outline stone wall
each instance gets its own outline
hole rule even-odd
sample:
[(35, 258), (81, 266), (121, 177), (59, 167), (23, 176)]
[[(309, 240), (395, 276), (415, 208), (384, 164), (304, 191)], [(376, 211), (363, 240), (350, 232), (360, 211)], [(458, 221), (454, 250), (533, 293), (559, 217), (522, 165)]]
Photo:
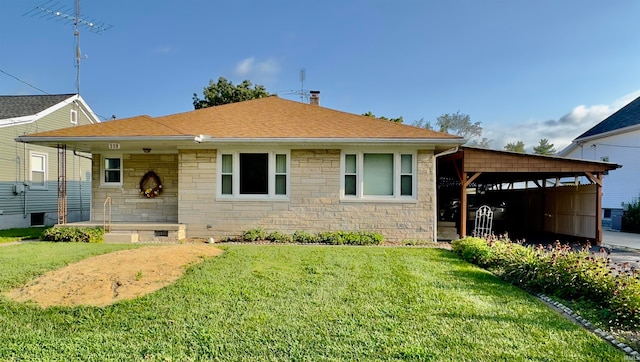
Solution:
[[(111, 218), (112, 222), (165, 222), (178, 223), (178, 154), (123, 154), (123, 187), (102, 186), (100, 181), (102, 176), (100, 168), (102, 157), (98, 154), (94, 154), (92, 165), (92, 187), (93, 191), (91, 220), (102, 222), (104, 218), (104, 203), (107, 197), (111, 197), (112, 201)], [(163, 192), (155, 198), (146, 198), (141, 195), (139, 185), (141, 179), (146, 172), (153, 170), (159, 177), (163, 185)]]
[(216, 200), (216, 150), (186, 150), (179, 153), (179, 222), (187, 225), (187, 236), (220, 238), (239, 235), (244, 230), (260, 227), (268, 231), (279, 231), (290, 233), (300, 230), (311, 232), (344, 230), (351, 231), (374, 231), (382, 233), (389, 242), (408, 239), (433, 240), (435, 221), (435, 181), (433, 152), (426, 151), (418, 153), (417, 201), (405, 202), (352, 202), (340, 201), (340, 150), (291, 150), (290, 201), (252, 201)]

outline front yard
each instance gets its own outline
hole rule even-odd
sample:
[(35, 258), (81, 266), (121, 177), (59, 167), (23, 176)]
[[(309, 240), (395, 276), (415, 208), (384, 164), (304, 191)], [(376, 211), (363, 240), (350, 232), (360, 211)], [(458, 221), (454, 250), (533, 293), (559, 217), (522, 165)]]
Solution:
[[(452, 252), (428, 248), (276, 245), (222, 245), (225, 253), (194, 266), (176, 283), (147, 296), (105, 307), (56, 307), (42, 309), (34, 305), (16, 303), (3, 296), (0, 301), (0, 360), (247, 360), (328, 360), (541, 361), (625, 361), (625, 355), (600, 339), (560, 316), (520, 289), (502, 282), (484, 270), (459, 260)], [(3, 293), (44, 272), (91, 255), (137, 246), (63, 243), (29, 243), (0, 248), (0, 288)]]

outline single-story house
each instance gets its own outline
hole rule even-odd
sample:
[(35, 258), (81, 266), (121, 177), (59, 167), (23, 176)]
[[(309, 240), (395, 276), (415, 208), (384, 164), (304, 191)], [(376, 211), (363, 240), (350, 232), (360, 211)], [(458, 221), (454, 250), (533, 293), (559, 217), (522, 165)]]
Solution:
[(461, 137), (325, 108), (315, 104), (305, 104), (272, 96), (264, 98), (158, 117), (143, 116), (20, 136), (18, 141), (88, 153), (92, 154), (92, 192), (91, 221), (100, 225), (120, 225), (130, 240), (150, 240), (159, 238), (206, 237), (222, 238), (239, 235), (242, 231), (260, 227), (268, 231), (294, 232), (301, 229), (310, 232), (345, 230), (379, 231), (389, 241), (409, 239), (436, 240), (437, 225), (436, 158), (438, 154), (461, 145), (466, 141)]
[[(159, 117), (144, 116), (20, 136), (19, 141), (52, 147), (61, 147), (92, 154), (92, 191), (91, 222), (84, 225), (103, 225), (111, 232), (105, 237), (115, 240), (143, 240), (234, 237), (247, 230), (259, 227), (269, 231), (292, 233), (300, 229), (309, 232), (356, 230), (380, 232), (389, 241), (413, 239), (436, 241), (449, 228), (451, 238), (472, 234), (474, 203), (480, 202), (494, 206), (505, 201), (508, 211), (502, 225), (496, 224), (496, 231), (568, 235), (600, 241), (599, 216), (603, 174), (620, 166), (615, 164), (463, 147), (465, 140), (460, 137), (425, 129), (338, 111), (319, 106), (317, 97), (308, 104), (273, 97), (264, 98)], [(443, 204), (452, 199), (458, 199), (459, 211), (453, 221), (443, 220)], [(524, 182), (526, 187), (517, 190), (513, 185)]]
[(603, 212), (603, 226), (616, 230), (621, 230), (621, 218), (625, 204), (636, 201), (640, 195), (640, 187), (637, 183), (640, 173), (640, 146), (638, 142), (640, 138), (640, 96), (619, 110), (574, 139), (571, 144), (557, 154), (561, 156), (587, 160), (613, 162), (623, 165), (623, 169), (604, 176), (605, 183), (602, 202)]
[[(89, 220), (91, 195), (91, 162), (88, 155), (76, 153), (72, 150), (56, 149), (33, 144), (15, 142), (15, 138), (27, 134), (100, 123), (99, 119), (83, 99), (78, 94), (53, 94), (49, 95), (0, 95), (0, 167), (3, 171), (0, 177), (0, 229), (47, 225), (66, 222)], [(62, 152), (63, 157), (57, 152)]]

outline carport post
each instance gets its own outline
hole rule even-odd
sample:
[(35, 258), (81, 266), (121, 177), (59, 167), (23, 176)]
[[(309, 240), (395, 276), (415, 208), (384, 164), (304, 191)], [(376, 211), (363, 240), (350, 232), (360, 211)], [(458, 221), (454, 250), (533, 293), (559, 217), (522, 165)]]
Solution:
[(474, 173), (471, 177), (467, 179), (467, 173), (463, 171), (460, 175), (461, 191), (460, 219), (460, 237), (463, 238), (467, 236), (467, 193), (466, 191), (468, 186), (476, 179), (481, 175), (481, 172)]
[(602, 241), (602, 200), (603, 192), (602, 188), (603, 184), (603, 173), (598, 173), (595, 175), (589, 172), (585, 172), (586, 176), (596, 185), (596, 200), (595, 231), (595, 242), (597, 246), (601, 245)]
[(467, 177), (466, 171), (462, 173), (461, 188), (461, 195), (460, 200), (461, 198), (460, 213), (460, 238), (466, 238), (467, 218), (467, 202), (466, 183), (465, 181)]

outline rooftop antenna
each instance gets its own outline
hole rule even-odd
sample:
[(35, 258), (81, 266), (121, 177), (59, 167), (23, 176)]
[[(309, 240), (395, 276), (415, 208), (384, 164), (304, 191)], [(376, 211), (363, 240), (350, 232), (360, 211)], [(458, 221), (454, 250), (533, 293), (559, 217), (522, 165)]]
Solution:
[(65, 24), (72, 23), (74, 27), (75, 48), (76, 86), (78, 96), (80, 93), (80, 65), (82, 58), (80, 48), (80, 25), (95, 33), (100, 33), (111, 28), (112, 25), (81, 18), (80, 15), (80, 0), (75, 0), (75, 11), (53, 0), (50, 0), (24, 14), (24, 16), (29, 15), (33, 17), (40, 15), (39, 18), (45, 18), (46, 20), (63, 21)]
[(305, 68), (301, 68), (300, 71), (299, 75), (301, 84), (301, 87), (299, 91), (291, 91), (292, 94), (296, 94), (300, 96), (302, 102), (309, 99), (310, 93), (309, 95), (309, 91), (304, 88), (304, 83), (306, 79), (306, 72)]
[(304, 97), (305, 93), (304, 90), (304, 83), (306, 76), (306, 72), (305, 68), (301, 68), (300, 71), (300, 78), (301, 86), (300, 93), (301, 101), (304, 101)]

